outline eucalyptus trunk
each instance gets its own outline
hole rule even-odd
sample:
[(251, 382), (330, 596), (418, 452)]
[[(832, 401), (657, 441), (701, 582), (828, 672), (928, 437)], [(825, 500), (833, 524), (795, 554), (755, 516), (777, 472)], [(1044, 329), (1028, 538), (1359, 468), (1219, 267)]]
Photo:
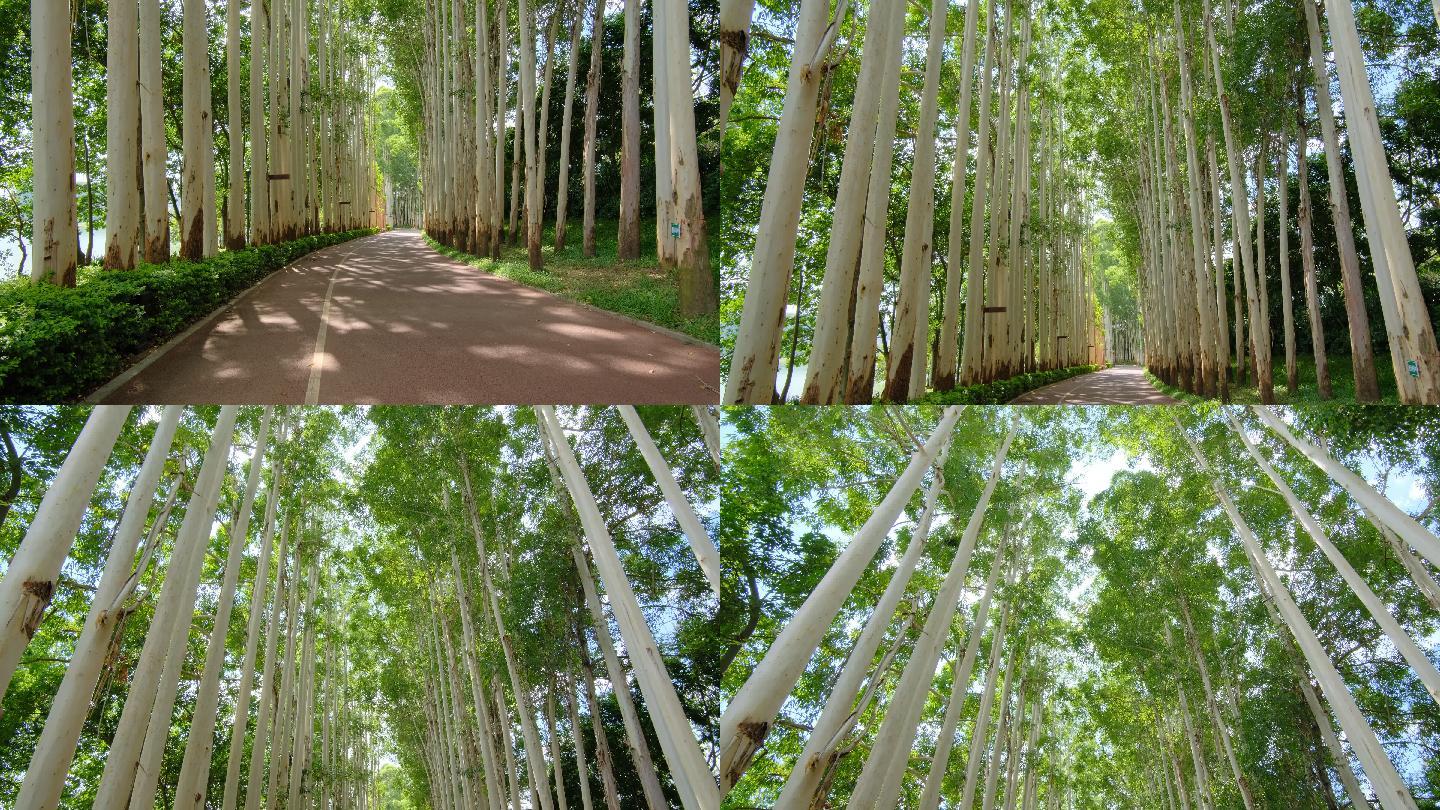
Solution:
[[(30, 0), (30, 18), (32, 108), (31, 129), (34, 146), (33, 172), (31, 280), (67, 287), (75, 287), (78, 255), (78, 226), (75, 195), (75, 165), (74, 112), (70, 6), (53, 0)], [(0, 671), (0, 679), (8, 682), (10, 672)]]
[(949, 406), (925, 446), (916, 450), (903, 473), (793, 616), (787, 622), (769, 651), (734, 695), (721, 718), (721, 747), (720, 762), (721, 790), (726, 793), (743, 774), (753, 754), (763, 742), (776, 715), (835, 616), (868, 565), (935, 459), (947, 444), (960, 413), (960, 407)]

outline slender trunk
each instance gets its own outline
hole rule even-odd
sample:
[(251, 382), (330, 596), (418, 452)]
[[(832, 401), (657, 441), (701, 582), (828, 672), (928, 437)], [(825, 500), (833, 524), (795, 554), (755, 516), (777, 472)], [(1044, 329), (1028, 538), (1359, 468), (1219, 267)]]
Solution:
[(1302, 113), (1298, 129), (1297, 146), (1298, 151), (1297, 168), (1298, 199), (1297, 218), (1301, 241), (1301, 255), (1308, 319), (1320, 399), (1329, 400), (1334, 396), (1329, 373), (1314, 256), (1314, 247), (1311, 220), (1311, 199), (1308, 180), (1308, 135)]
[(976, 165), (970, 213), (970, 238), (966, 285), (967, 291), (959, 384), (969, 385), (979, 382), (983, 357), (985, 281), (983, 265), (985, 206), (990, 190), (989, 184), (993, 157), (990, 141), (990, 124), (996, 33), (996, 2), (987, 3), (986, 43), (980, 69), (981, 77)]
[(140, 122), (138, 31), (138, 5), (132, 2), (121, 2), (107, 5), (106, 104), (107, 111), (105, 251), (104, 266), (108, 269), (129, 269), (134, 267), (139, 257), (139, 234), (141, 214), (138, 138)]
[(1376, 258), (1375, 266), (1387, 331), (1392, 337), (1392, 362), (1402, 402), (1409, 404), (1440, 404), (1440, 357), (1428, 309), (1422, 295), (1400, 212), (1379, 127), (1376, 108), (1350, 0), (1332, 0), (1325, 5), (1346, 117), (1347, 139), (1356, 163), (1356, 175), (1372, 257), (1384, 256), (1384, 268)]
[(1285, 441), (1312, 461), (1382, 523), (1396, 533), (1433, 565), (1440, 565), (1440, 539), (1378, 491), (1362, 478), (1341, 464), (1321, 449), (1298, 437), (1269, 409), (1259, 406), (1252, 406), (1256, 415)]
[(0, 637), (0, 701), (4, 697), (24, 651), (36, 631), (53, 596), (62, 565), (74, 543), (83, 517), (120, 433), (127, 421), (131, 408), (127, 406), (99, 406), (93, 411), (42, 499), (35, 516), (11, 559), (0, 583), (0, 615), (6, 618)]
[[(935, 0), (930, 11), (925, 79), (915, 137), (915, 151), (908, 200), (899, 285), (894, 320), (895, 339), (887, 364), (884, 398), (892, 401), (907, 402), (911, 393), (912, 368), (916, 357), (925, 354), (929, 329), (928, 291), (933, 259), (935, 135), (940, 70), (948, 9), (946, 0)], [(964, 166), (965, 149), (958, 148), (956, 164)], [(967, 25), (972, 15), (967, 7)], [(973, 32), (969, 42), (973, 52)], [(959, 126), (968, 130), (968, 122)]]
[[(612, 765), (612, 759), (600, 712), (599, 703), (596, 693), (592, 663), (585, 649), (585, 638), (577, 620), (576, 628), (581, 646), (581, 657), (588, 708), (590, 715), (592, 728), (596, 741), (596, 764), (601, 775), (606, 797), (608, 810), (620, 810), (618, 791)], [(628, 704), (628, 685), (622, 681), (618, 685), (624, 687)], [(574, 549), (579, 557), (578, 548)], [(622, 693), (617, 691), (617, 696)]]
[(756, 749), (763, 743), (770, 725), (828, 627), (918, 486), (925, 473), (947, 442), (961, 411), (953, 405), (948, 407), (924, 448), (917, 449), (903, 473), (799, 609), (785, 625), (771, 649), (732, 698), (721, 719), (721, 790), (726, 793), (744, 772)]
[(640, 0), (624, 0), (624, 40), (621, 78), (622, 88), (620, 202), (617, 240), (619, 261), (632, 261), (639, 258), (639, 175), (640, 169), (639, 52)]
[(701, 523), (683, 491), (679, 487), (669, 466), (655, 445), (634, 407), (629, 405), (619, 405), (619, 411), (631, 435), (652, 473), (677, 521), (686, 535), (699, 564), (717, 598), (720, 596), (720, 558), (719, 551)]
[(1386, 604), (1381, 600), (1329, 539), (1320, 523), (1295, 495), (1287, 483), (1259, 451), (1234, 416), (1226, 414), (1231, 427), (1241, 439), (1247, 451), (1279, 492), (1298, 522), (1304, 527), (1316, 544), (1336, 568), (1345, 582), (1409, 664), (1434, 701), (1440, 704), (1440, 672), (1395, 618)]
[(583, 155), (583, 198), (582, 249), (584, 257), (591, 258), (595, 256), (595, 215), (596, 198), (595, 175), (595, 154), (597, 134), (597, 117), (601, 80), (604, 25), (604, 0), (593, 0), (593, 15), (591, 23), (590, 50), (590, 62), (587, 74), (585, 128)]
[(250, 132), (251, 171), (250, 196), (250, 239), (252, 244), (266, 244), (270, 239), (270, 219), (269, 172), (267, 149), (269, 130), (266, 117), (265, 67), (267, 62), (268, 27), (266, 7), (268, 0), (252, 0), (250, 26)]
[[(720, 0), (720, 60), (719, 64), (720, 102), (717, 141), (723, 143), (723, 135), (728, 119), (729, 111), (741, 80), (743, 64), (748, 54), (749, 35), (755, 0)], [(1440, 19), (1440, 6), (1437, 6), (1437, 19)]]
[[(217, 717), (221, 670), (225, 656), (225, 647), (244, 548), (248, 541), (248, 530), (274, 408), (267, 405), (255, 438), (255, 450), (250, 462), (244, 494), (229, 533), (229, 545), (218, 602), (205, 656), (204, 670), (199, 683), (177, 787), (175, 808), (204, 808), (209, 782)], [(278, 467), (267, 499), (273, 504), (277, 493)]]
[(555, 249), (557, 253), (565, 248), (566, 236), (566, 222), (569, 194), (570, 147), (572, 136), (573, 103), (578, 63), (583, 4), (577, 3), (571, 26), (571, 34), (567, 62), (567, 75), (561, 126), (559, 166), (557, 182), (555, 235)]
[(898, 800), (901, 779), (923, 710), (942, 645), (946, 640), (990, 499), (999, 481), (1001, 471), (1018, 424), (1016, 413), (993, 462), (988, 480), (970, 517), (950, 566), (897, 688), (897, 694), (901, 696), (886, 714), (876, 738), (875, 750), (881, 752), (881, 756), (872, 755), (861, 775), (851, 799), (852, 805), (859, 807), (893, 807)]
[(998, 557), (992, 563), (985, 590), (976, 608), (976, 617), (968, 636), (963, 657), (957, 662), (952, 680), (952, 686), (924, 789), (919, 804), (920, 810), (937, 810), (944, 779), (949, 767), (955, 732), (968, 695), (969, 684), (981, 641), (989, 620), (990, 605), (1002, 566)]
[(183, 0), (183, 73), (182, 130), (183, 150), (182, 177), (181, 256), (187, 259), (199, 259), (209, 255), (206, 246), (207, 233), (213, 230), (213, 209), (206, 205), (205, 184), (206, 168), (213, 161), (211, 111), (206, 98), (206, 90), (210, 82), (208, 54), (208, 26), (205, 0)]
[(1269, 591), (1288, 627), (1298, 643), (1311, 669), (1316, 675), (1327, 698), (1335, 709), (1347, 737), (1354, 748), (1383, 807), (1413, 810), (1416, 806), (1407, 788), (1317, 637), (1270, 563), (1249, 526), (1245, 524), (1224, 486), (1213, 471), (1193, 440), (1172, 413), (1177, 429), (1190, 446), (1193, 455), (1202, 472), (1211, 478), (1212, 488), (1239, 535), (1258, 576)]
[[(940, 492), (945, 482), (937, 472), (926, 492), (924, 506), (915, 530), (884, 591), (855, 642), (812, 730), (796, 766), (792, 770), (778, 801), (780, 807), (811, 807), (815, 803), (816, 793), (839, 759), (838, 744), (859, 719), (855, 706), (857, 695), (923, 552)], [(947, 443), (937, 457), (937, 469), (943, 468), (943, 459), (949, 454)], [(870, 680), (872, 684), (878, 682), (884, 666), (876, 669)], [(898, 640), (904, 633), (897, 632), (895, 636)]]
[(904, 6), (899, 3), (880, 8), (867, 23), (862, 63), (853, 104), (828, 245), (810, 357), (801, 401), (808, 404), (832, 404), (840, 401), (845, 393), (844, 381), (847, 350), (852, 322), (852, 307), (865, 308), (865, 303), (857, 303), (855, 284), (858, 274), (861, 285), (871, 290), (870, 299), (878, 299), (878, 274), (882, 265), (884, 217), (869, 219), (888, 207), (889, 173), (897, 99), (885, 89), (898, 87), (900, 46), (903, 32)]
[[(31, 42), (32, 130), (34, 147), (32, 219), (32, 280), (68, 287), (75, 287), (78, 247), (78, 225), (75, 198), (73, 85), (70, 6), (50, 0), (31, 0)], [(0, 678), (8, 682), (10, 672), (0, 671)]]
[(769, 166), (749, 278), (724, 398), (727, 404), (769, 404), (774, 397), (780, 343), (794, 261), (805, 182), (823, 72), (821, 68), (844, 18), (844, 8), (837, 9), (835, 21), (827, 28), (829, 0), (802, 0), (798, 17), (795, 42), (779, 129)]
[[(553, 679), (547, 691), (545, 701), (545, 712), (548, 729), (549, 744), (555, 789), (556, 803), (559, 810), (568, 810), (568, 801), (564, 781), (564, 775), (562, 766), (561, 745), (558, 737), (554, 703), (555, 683)], [(585, 774), (581, 773), (582, 781)], [(580, 765), (584, 764), (577, 760)]]
[[(690, 32), (688, 5), (682, 3), (652, 4), (657, 48), (665, 57), (654, 65), (655, 84), (664, 89), (663, 99), (657, 98), (657, 118), (664, 112), (664, 118), (656, 122), (656, 142), (668, 141), (668, 157), (662, 172), (670, 177), (674, 198), (668, 214), (660, 216), (656, 226), (674, 241), (673, 259), (679, 276), (679, 307), (681, 315), (693, 317), (717, 312), (718, 300), (710, 259), (695, 127), (694, 97), (691, 91)], [(667, 206), (658, 206), (659, 213), (664, 214)]]
[[(16, 801), (16, 807), (31, 810), (53, 810), (58, 806), (67, 774), (75, 754), (92, 695), (102, 673), (106, 652), (124, 612), (119, 606), (141, 536), (184, 407), (172, 405), (165, 408), (127, 502), (78, 641), (47, 716)], [(101, 464), (109, 453), (108, 445), (97, 455)], [(177, 478), (169, 499), (178, 494), (181, 479)], [(31, 527), (37, 527), (45, 518), (43, 510)], [(65, 482), (58, 475), (51, 491)], [(168, 509), (161, 509), (160, 518), (168, 517)], [(67, 475), (66, 467), (62, 465), (60, 476)], [(82, 459), (71, 450), (78, 464)]]
[(153, 806), (163, 741), (160, 731), (169, 732), (185, 645), (194, 615), (195, 599), (211, 527), (224, 475), (238, 406), (225, 406), (220, 411), (205, 459), (185, 511), (155, 611), (121, 715), (118, 733), (110, 747), (94, 806), (103, 810)]
[(514, 753), (509, 714), (504, 698), (503, 688), (498, 676), (493, 683), (493, 691), (497, 706), (497, 724), (500, 729), (507, 770), (507, 780), (511, 802), (512, 810), (521, 810), (521, 794)]
[(1342, 283), (1349, 327), (1352, 372), (1355, 383), (1355, 397), (1358, 402), (1378, 402), (1379, 393), (1371, 341), (1371, 332), (1363, 295), (1364, 286), (1354, 239), (1337, 129), (1330, 96), (1330, 80), (1325, 64), (1325, 52), (1315, 2), (1306, 0), (1302, 4), (1305, 13), (1311, 69), (1316, 97), (1316, 104), (1325, 150), (1329, 188), (1330, 211), (1339, 255)]
[(979, 785), (979, 771), (988, 743), (987, 730), (995, 698), (995, 687), (1004, 650), (1004, 642), (1009, 623), (1009, 602), (1002, 606), (998, 628), (992, 637), (989, 659), (989, 665), (975, 721), (972, 729), (967, 760), (966, 773), (960, 807), (971, 808)]
[(662, 749), (683, 804), (689, 810), (715, 810), (720, 804), (714, 781), (675, 693), (674, 686), (626, 577), (621, 562), (575, 457), (551, 408), (540, 406), (539, 411), (557, 455), (559, 465), (589, 542), (639, 682), (656, 726)]
[(280, 618), (282, 607), (287, 605), (289, 587), (286, 564), (291, 520), (282, 524), (279, 551), (277, 557), (277, 572), (275, 588), (271, 597), (260, 686), (260, 701), (257, 707), (256, 729), (252, 742), (251, 757), (246, 790), (245, 810), (256, 810), (260, 805), (265, 763), (265, 753), (269, 747), (270, 731), (273, 719), (277, 713), (275, 709), (276, 696), (275, 671), (276, 650), (281, 622)]
[(963, 223), (967, 156), (969, 145), (972, 84), (975, 71), (975, 43), (979, 2), (967, 2), (966, 7), (961, 59), (959, 103), (956, 111), (955, 130), (956, 155), (952, 167), (951, 210), (949, 221), (945, 300), (931, 386), (938, 391), (953, 390), (958, 358), (960, 284), (962, 272)]
[[(568, 676), (561, 679), (563, 687), (562, 698), (568, 717), (577, 770), (577, 774), (583, 810), (594, 810), (590, 784), (589, 761), (586, 752), (579, 713), (576, 702), (575, 683)], [(555, 755), (555, 762), (560, 763), (558, 751)]]
[(472, 701), (480, 734), (480, 746), (488, 804), (491, 810), (503, 810), (503, 801), (498, 786), (500, 785), (499, 764), (490, 733), (493, 723), (484, 693), (484, 684), (476, 654), (476, 637), (471, 617), (472, 608), (460, 569), (458, 556), (452, 549), (452, 571), (455, 581), (461, 616), (465, 658), (470, 685)]

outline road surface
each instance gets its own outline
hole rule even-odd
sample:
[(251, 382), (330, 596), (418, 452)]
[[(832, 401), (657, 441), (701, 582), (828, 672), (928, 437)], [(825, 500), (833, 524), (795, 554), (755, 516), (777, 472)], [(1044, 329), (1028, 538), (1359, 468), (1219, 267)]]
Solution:
[(1071, 378), (1030, 391), (1013, 400), (1010, 404), (1052, 405), (1064, 404), (1176, 405), (1179, 401), (1163, 393), (1148, 381), (1141, 366), (1118, 366)]
[(154, 351), (90, 397), (94, 401), (121, 403), (340, 403), (511, 404), (716, 403), (719, 399), (719, 349), (681, 338), (482, 271), (439, 254), (427, 246), (417, 230), (387, 232), (337, 245), (308, 255), (268, 277), (216, 315)]

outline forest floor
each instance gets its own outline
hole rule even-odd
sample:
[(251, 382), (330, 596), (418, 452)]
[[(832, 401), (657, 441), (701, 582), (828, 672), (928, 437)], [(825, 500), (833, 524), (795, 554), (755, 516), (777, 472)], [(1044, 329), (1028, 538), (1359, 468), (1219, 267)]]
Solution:
[(1163, 393), (1148, 380), (1143, 368), (1139, 366), (1117, 366), (1075, 377), (1030, 391), (1013, 400), (1010, 404), (1025, 405), (1090, 404), (1162, 405), (1180, 404), (1180, 401)]
[[(1276, 404), (1318, 403), (1327, 401), (1320, 398), (1313, 357), (1297, 357), (1297, 383), (1293, 391), (1287, 385), (1283, 353), (1274, 364), (1273, 375)], [(1326, 360), (1331, 380), (1332, 396), (1328, 402), (1355, 403), (1355, 390), (1350, 357), (1346, 355), (1329, 355)], [(1398, 403), (1399, 399), (1389, 355), (1383, 352), (1376, 352), (1375, 359), (1381, 402)], [(1257, 404), (1261, 402), (1254, 374), (1250, 372), (1243, 383), (1236, 383), (1233, 363), (1231, 369), (1230, 401), (1239, 404)], [(1169, 385), (1147, 373), (1148, 380), (1167, 394), (1183, 401), (1200, 402), (1203, 398)]]
[(348, 403), (712, 403), (718, 398), (719, 350), (489, 273), (478, 272), (429, 248), (418, 230), (385, 232), (312, 253), (270, 276), (219, 312), (163, 346), (90, 397), (95, 402)]
[(601, 221), (596, 224), (596, 256), (589, 259), (583, 255), (583, 235), (580, 220), (572, 220), (567, 227), (567, 244), (563, 251), (554, 249), (554, 223), (545, 223), (541, 242), (544, 271), (530, 270), (526, 244), (504, 243), (499, 262), (453, 249), (426, 238), (431, 247), (450, 257), (515, 281), (604, 309), (681, 332), (712, 345), (719, 344), (719, 322), (717, 314), (695, 317), (684, 317), (679, 313), (678, 284), (674, 271), (659, 266), (656, 254), (655, 220), (647, 217), (640, 222), (640, 257), (634, 261), (621, 262), (616, 259), (618, 227), (615, 221)]

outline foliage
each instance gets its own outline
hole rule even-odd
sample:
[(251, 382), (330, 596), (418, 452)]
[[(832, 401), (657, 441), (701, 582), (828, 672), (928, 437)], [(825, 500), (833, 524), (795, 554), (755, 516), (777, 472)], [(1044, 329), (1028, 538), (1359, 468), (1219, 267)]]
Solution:
[(309, 236), (288, 243), (225, 251), (201, 261), (176, 260), (160, 266), (143, 264), (130, 271), (88, 272), (76, 288), (63, 288), (17, 279), (0, 286), (0, 400), (27, 402), (73, 401), (118, 372), (133, 355), (175, 334), (272, 273), (307, 253), (375, 232), (367, 228), (347, 232)]
[[(891, 621), (884, 647), (899, 641), (896, 662), (874, 677), (879, 693), (841, 744), (829, 806), (843, 806), (867, 757), (961, 528), (968, 518), (1006, 421), (1018, 417), (1019, 430), (982, 532), (968, 587), (932, 683), (901, 802), (912, 807), (930, 762), (938, 726), (996, 536), (1007, 530), (1026, 540), (1022, 578), (999, 593), (1019, 612), (1004, 645), (1029, 683), (1043, 686), (1046, 696), (1038, 747), (1023, 758), (1040, 769), (1038, 806), (1090, 808), (1167, 806), (1156, 788), (1162, 738), (1188, 763), (1189, 751), (1177, 729), (1181, 689), (1187, 694), (1213, 784), (1214, 807), (1241, 807), (1241, 799), (1209, 718), (1199, 668), (1183, 634), (1182, 603), (1226, 715), (1235, 718), (1236, 755), (1261, 807), (1322, 807), (1340, 788), (1332, 770), (1312, 771), (1312, 762), (1326, 762), (1308, 709), (1300, 696), (1287, 634), (1272, 623), (1239, 539), (1177, 429), (1194, 436), (1263, 545), (1422, 808), (1440, 796), (1440, 710), (1243, 448), (1214, 405), (1192, 408), (968, 408), (954, 431), (939, 514), (900, 611), (917, 618), (906, 631)], [(941, 416), (938, 406), (727, 409), (721, 540), (732, 607), (721, 613), (735, 649), (721, 688), (733, 695), (893, 482), (913, 447), (911, 435), (926, 436)], [(1432, 531), (1439, 528), (1440, 459), (1431, 437), (1440, 426), (1436, 409), (1384, 406), (1291, 408), (1281, 417), (1382, 490)], [(854, 642), (913, 534), (922, 501), (917, 492), (836, 617), (746, 774), (725, 801), (735, 809), (772, 805)], [(1440, 619), (1365, 513), (1328, 476), (1241, 409), (1231, 409), (1339, 549), (1433, 660)], [(972, 681), (942, 796), (959, 796), (977, 702)], [(994, 619), (971, 678), (983, 680)]]

